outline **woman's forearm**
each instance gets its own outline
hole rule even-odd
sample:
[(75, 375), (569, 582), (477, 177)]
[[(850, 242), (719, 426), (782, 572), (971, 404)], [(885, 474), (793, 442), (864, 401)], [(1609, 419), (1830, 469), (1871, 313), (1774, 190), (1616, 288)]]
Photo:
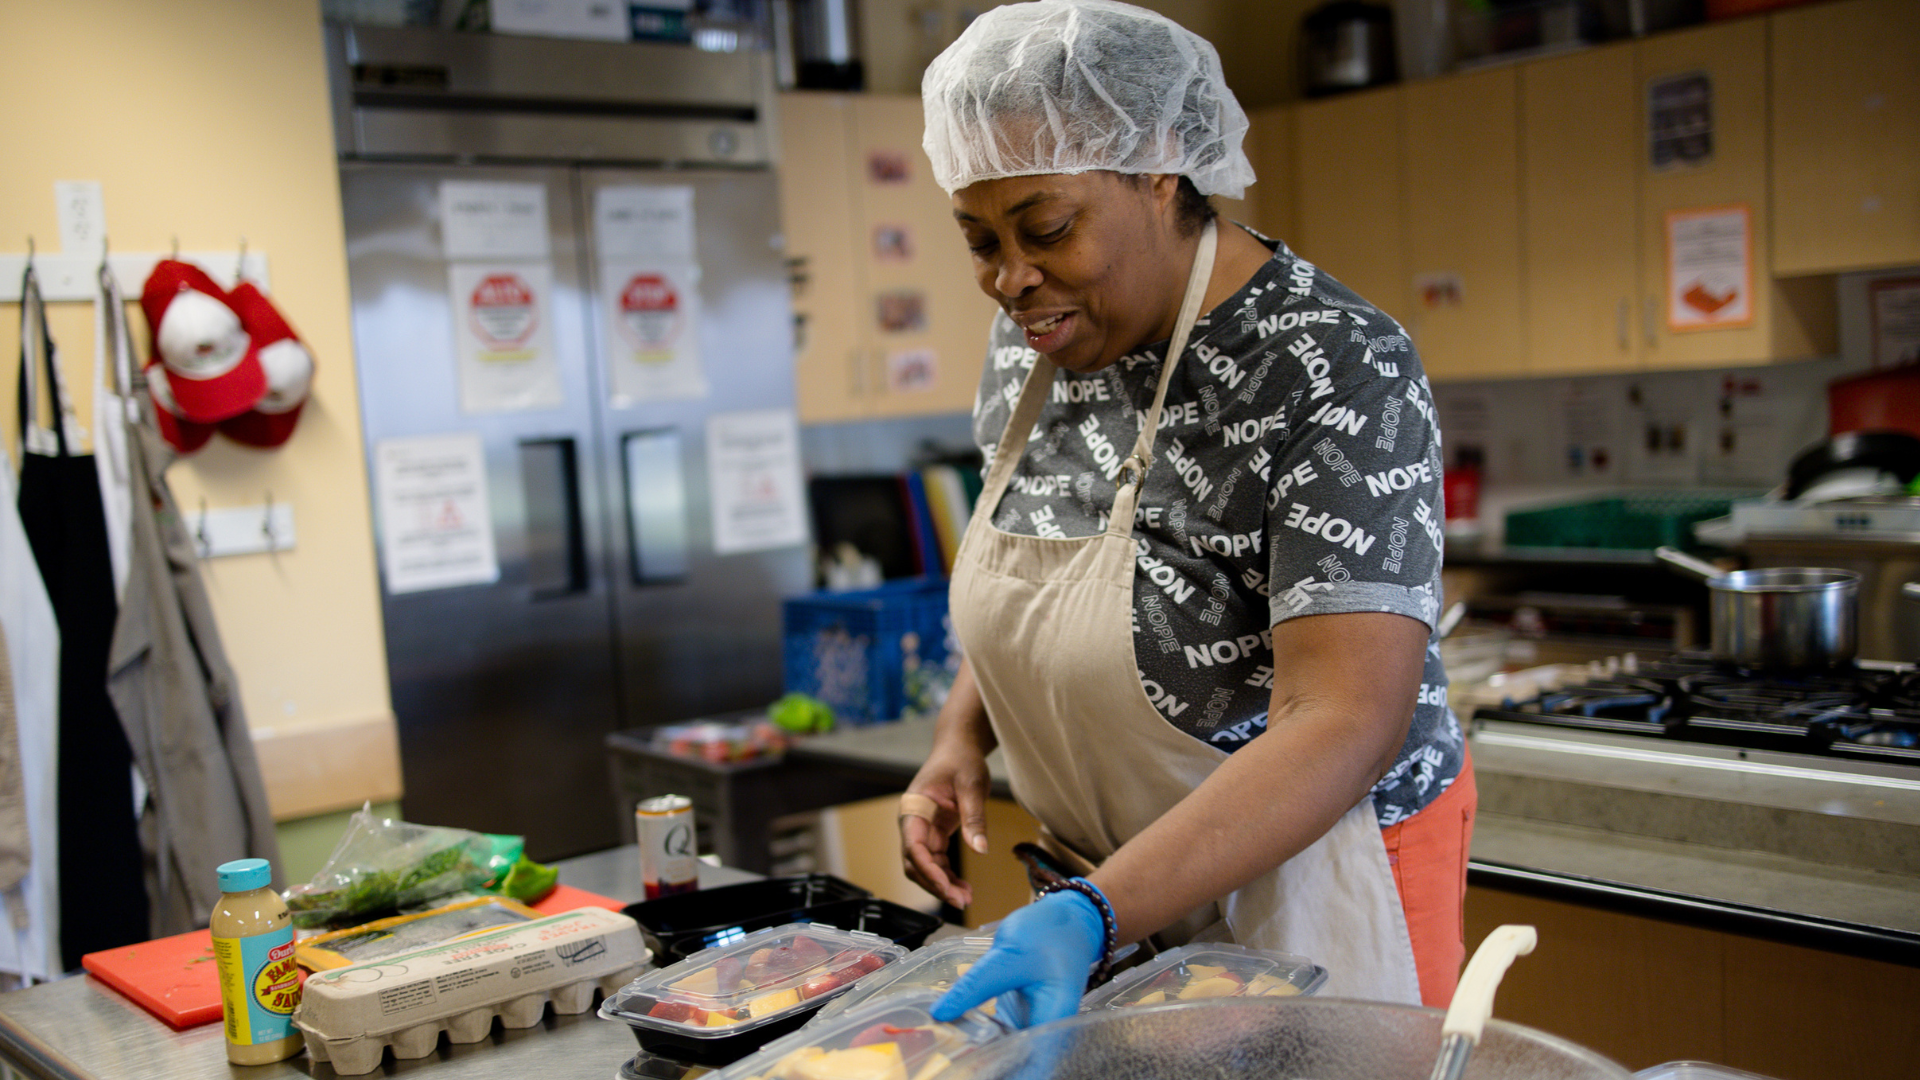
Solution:
[(936, 719), (933, 751), (937, 753), (944, 747), (965, 748), (984, 756), (997, 747), (997, 740), (993, 733), (981, 695), (968, 661), (963, 659), (947, 698)]
[(1113, 855), (1091, 878), (1113, 902), (1122, 943), (1139, 939), (1268, 872), (1312, 844), (1365, 795), (1391, 765), (1407, 734), (1423, 666), (1427, 635), (1425, 625), (1404, 616), (1368, 613), (1309, 617), (1282, 623), (1275, 630), (1276, 675), (1268, 730), (1225, 760), (1198, 788)]

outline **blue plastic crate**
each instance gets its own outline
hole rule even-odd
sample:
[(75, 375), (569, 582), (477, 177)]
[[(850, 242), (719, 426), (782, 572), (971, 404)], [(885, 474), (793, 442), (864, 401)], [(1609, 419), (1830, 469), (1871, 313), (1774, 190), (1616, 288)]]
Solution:
[(929, 689), (946, 672), (952, 646), (946, 580), (891, 581), (877, 589), (842, 593), (820, 593), (783, 602), (783, 661), (785, 690), (809, 694), (831, 706), (840, 724), (860, 725), (896, 719), (909, 707), (929, 708)]

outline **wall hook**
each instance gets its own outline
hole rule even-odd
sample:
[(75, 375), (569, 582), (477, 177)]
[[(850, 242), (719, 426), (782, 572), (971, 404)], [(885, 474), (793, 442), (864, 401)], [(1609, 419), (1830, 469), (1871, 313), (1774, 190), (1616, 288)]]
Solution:
[(235, 282), (236, 286), (246, 281), (246, 273), (245, 262), (247, 250), (247, 242), (245, 237), (241, 236), (239, 240), (237, 262), (236, 260)]
[(27, 249), (27, 261), (30, 267), (35, 257), (35, 243), (32, 235), (30, 234), (26, 237)]
[(171, 248), (170, 259), (177, 261), (179, 256), (179, 243), (177, 235), (171, 236)]
[(104, 270), (108, 265), (108, 256), (109, 246), (108, 235), (103, 232), (102, 236), (101, 266)]
[(276, 552), (278, 545), (278, 539), (274, 531), (273, 522), (273, 504), (270, 490), (266, 490), (265, 495), (265, 503), (262, 521), (262, 532), (266, 539), (268, 552)]
[(207, 532), (208, 518), (208, 509), (206, 497), (202, 496), (200, 502), (200, 513), (195, 533), (200, 557), (205, 559), (211, 555), (211, 543)]

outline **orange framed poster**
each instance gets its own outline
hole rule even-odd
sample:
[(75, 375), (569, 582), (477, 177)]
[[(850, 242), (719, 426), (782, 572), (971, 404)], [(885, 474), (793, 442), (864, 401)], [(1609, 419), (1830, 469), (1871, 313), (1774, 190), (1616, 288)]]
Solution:
[(1667, 329), (1677, 332), (1748, 327), (1753, 323), (1753, 258), (1751, 208), (1745, 203), (1724, 206), (1671, 211), (1665, 216)]

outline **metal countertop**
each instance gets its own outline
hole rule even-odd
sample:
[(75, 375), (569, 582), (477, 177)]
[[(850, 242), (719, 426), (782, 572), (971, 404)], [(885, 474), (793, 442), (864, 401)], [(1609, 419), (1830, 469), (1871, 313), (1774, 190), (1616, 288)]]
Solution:
[[(227, 1063), (222, 1026), (216, 1022), (178, 1033), (94, 977), (85, 975), (0, 994), (0, 1057), (23, 1074), (48, 1080), (193, 1080), (228, 1076), (250, 1080), (337, 1076), (329, 1064), (313, 1062), (306, 1054), (266, 1066), (242, 1067)], [(639, 1047), (626, 1026), (600, 1019), (591, 1011), (573, 1017), (549, 1013), (539, 1025), (517, 1031), (496, 1026), (487, 1040), (458, 1046), (443, 1040), (435, 1054), (409, 1062), (389, 1058), (367, 1077), (430, 1075), (438, 1080), (520, 1080), (530, 1076), (610, 1080)], [(627, 846), (559, 862), (562, 882), (620, 900), (636, 900), (644, 895), (636, 847)], [(699, 878), (703, 887), (738, 883), (757, 875), (702, 864)]]

